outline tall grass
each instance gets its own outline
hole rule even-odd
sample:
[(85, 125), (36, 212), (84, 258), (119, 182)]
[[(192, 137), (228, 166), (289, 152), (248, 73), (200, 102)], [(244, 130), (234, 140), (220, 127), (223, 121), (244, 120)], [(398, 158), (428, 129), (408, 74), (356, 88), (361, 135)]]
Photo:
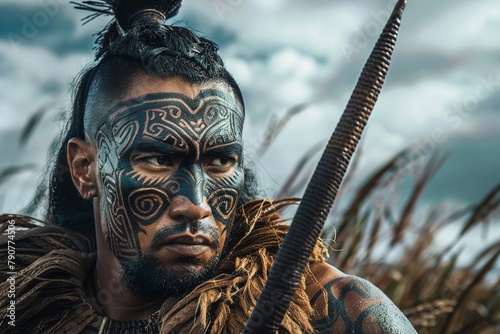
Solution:
[[(358, 275), (372, 282), (388, 295), (404, 312), (420, 333), (437, 334), (457, 334), (500, 333), (500, 279), (495, 265), (500, 255), (500, 235), (495, 241), (485, 245), (482, 251), (468, 264), (460, 265), (458, 259), (461, 252), (460, 245), (469, 240), (471, 232), (485, 224), (500, 212), (500, 184), (496, 185), (480, 199), (468, 207), (451, 210), (439, 202), (423, 213), (416, 207), (424, 189), (432, 182), (433, 177), (445, 162), (446, 156), (438, 154), (420, 158), (424, 163), (423, 168), (412, 175), (414, 182), (402, 205), (397, 205), (390, 199), (396, 188), (394, 184), (401, 180), (401, 167), (407, 164), (415, 147), (409, 147), (396, 155), (376, 170), (355, 189), (353, 196), (341, 210), (337, 209), (331, 214), (322, 234), (325, 243), (331, 251), (328, 262), (346, 273)], [(296, 172), (305, 164), (302, 158), (286, 182), (286, 189), (298, 189), (297, 193), (285, 192), (291, 196), (297, 195), (305, 177)], [(449, 245), (440, 245), (439, 235), (452, 225), (462, 224), (459, 233)], [(357, 163), (351, 167), (342, 187), (354, 188), (351, 183)], [(303, 156), (307, 159), (312, 155), (310, 151)]]

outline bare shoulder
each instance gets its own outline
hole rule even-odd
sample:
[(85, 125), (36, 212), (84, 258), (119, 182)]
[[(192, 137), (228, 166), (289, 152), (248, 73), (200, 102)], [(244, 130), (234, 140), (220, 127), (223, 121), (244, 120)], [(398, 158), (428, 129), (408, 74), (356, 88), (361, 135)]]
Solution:
[(385, 294), (371, 283), (361, 278), (344, 274), (335, 268), (325, 263), (320, 263), (311, 267), (312, 275), (306, 281), (306, 291), (311, 300), (311, 304), (315, 310), (313, 325), (319, 333), (368, 333), (372, 334), (383, 333), (417, 333), (403, 314)]

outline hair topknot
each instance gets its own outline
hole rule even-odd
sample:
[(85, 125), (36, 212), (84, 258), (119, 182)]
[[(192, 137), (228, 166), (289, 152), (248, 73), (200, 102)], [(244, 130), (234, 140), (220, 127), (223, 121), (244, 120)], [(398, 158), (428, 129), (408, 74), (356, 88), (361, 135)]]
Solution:
[(99, 59), (105, 52), (111, 42), (131, 29), (138, 26), (147, 26), (155, 24), (160, 24), (164, 21), (175, 16), (178, 12), (181, 6), (182, 0), (99, 0), (95, 1), (89, 0), (85, 0), (80, 3), (71, 1), (71, 3), (76, 4), (75, 8), (91, 12), (92, 13), (82, 19), (84, 25), (99, 16), (104, 15), (110, 15), (114, 17), (108, 25), (100, 32), (96, 34), (96, 59)]
[(178, 13), (182, 0), (85, 0), (80, 3), (73, 2), (76, 8), (92, 12), (87, 17), (83, 18), (84, 24), (101, 15), (111, 15), (113, 18), (97, 36), (96, 45), (96, 64), (93, 71), (97, 73), (104, 72), (99, 69), (112, 63), (111, 67), (126, 64), (131, 68), (142, 69), (144, 73), (163, 77), (179, 76), (190, 83), (199, 83), (210, 80), (220, 80), (225, 81), (233, 88), (239, 99), (243, 104), (241, 93), (235, 81), (225, 68), (222, 58), (218, 55), (218, 46), (212, 41), (198, 35), (189, 29), (177, 26), (168, 25), (164, 22)]
[(134, 19), (135, 18), (142, 13), (157, 13), (163, 16), (163, 21), (176, 15), (181, 5), (181, 0), (113, 0), (115, 3), (114, 8), (116, 19), (122, 29), (126, 31), (132, 27)]

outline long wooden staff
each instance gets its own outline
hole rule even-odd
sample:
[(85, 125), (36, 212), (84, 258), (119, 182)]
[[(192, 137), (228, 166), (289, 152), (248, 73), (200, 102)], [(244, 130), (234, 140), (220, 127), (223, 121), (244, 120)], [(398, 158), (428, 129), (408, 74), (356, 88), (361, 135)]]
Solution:
[(308, 186), (288, 232), (278, 253), (268, 279), (243, 333), (267, 334), (276, 333), (293, 296), (299, 284), (301, 277), (335, 199), (351, 158), (359, 141), (366, 124), (377, 99), (389, 68), (392, 53), (394, 49), (402, 15), (406, 4), (406, 0), (400, 0), (396, 5), (360, 76), (352, 95), (340, 120), (325, 150)]

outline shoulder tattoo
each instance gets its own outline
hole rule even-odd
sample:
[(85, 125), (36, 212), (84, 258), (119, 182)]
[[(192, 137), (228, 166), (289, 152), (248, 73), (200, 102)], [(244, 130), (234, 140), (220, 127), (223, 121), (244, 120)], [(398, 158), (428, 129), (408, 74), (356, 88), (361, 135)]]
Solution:
[(417, 333), (410, 323), (402, 313), (380, 290), (366, 280), (352, 276), (345, 276), (334, 279), (324, 285), (322, 290), (318, 291), (311, 300), (311, 304), (317, 308), (319, 304), (323, 311), (319, 310), (321, 315), (313, 320), (313, 327), (320, 333), (353, 333), (357, 334), (366, 333), (374, 334), (383, 333)]

